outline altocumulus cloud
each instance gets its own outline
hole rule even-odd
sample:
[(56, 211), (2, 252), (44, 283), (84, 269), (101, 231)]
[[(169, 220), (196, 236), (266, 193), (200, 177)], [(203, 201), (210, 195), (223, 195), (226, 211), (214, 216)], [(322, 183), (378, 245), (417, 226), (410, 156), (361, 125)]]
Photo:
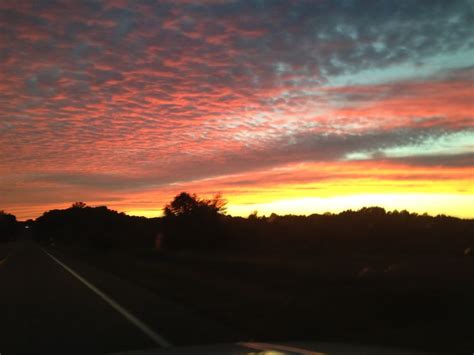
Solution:
[[(398, 147), (422, 145), (424, 140), (436, 144), (454, 133), (472, 138), (474, 43), (473, 29), (474, 7), (472, 1), (137, 1), (131, 2), (111, 1), (5, 1), (0, 4), (0, 63), (2, 74), (0, 85), (0, 172), (5, 180), (14, 181), (20, 171), (24, 180), (47, 186), (54, 183), (115, 191), (152, 188), (176, 182), (255, 170), (304, 161), (338, 162), (356, 154), (365, 154), (364, 160), (393, 159), (415, 165), (472, 166), (472, 146), (453, 143), (438, 155), (416, 150), (405, 156), (391, 156), (385, 151)], [(10, 201), (15, 200), (12, 186)]]

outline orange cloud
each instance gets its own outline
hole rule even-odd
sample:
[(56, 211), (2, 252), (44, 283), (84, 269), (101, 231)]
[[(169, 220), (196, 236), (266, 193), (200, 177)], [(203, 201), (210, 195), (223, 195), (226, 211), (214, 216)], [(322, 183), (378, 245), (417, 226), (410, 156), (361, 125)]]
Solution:
[[(409, 37), (399, 35), (390, 24), (392, 10), (348, 6), (343, 9), (325, 2), (278, 2), (265, 5), (252, 1), (160, 2), (134, 1), (132, 7), (128, 1), (50, 2), (34, 1), (0, 3), (0, 61), (2, 76), (0, 83), (0, 179), (0, 208), (18, 213), (22, 217), (36, 217), (43, 209), (65, 206), (76, 200), (109, 205), (125, 211), (156, 210), (181, 189), (208, 195), (220, 191), (234, 204), (269, 203), (312, 195), (324, 197), (365, 193), (393, 193), (472, 194), (468, 171), (472, 166), (472, 144), (444, 141), (451, 133), (468, 139), (473, 133), (473, 84), (469, 8), (463, 9), (448, 2), (432, 7), (413, 2), (404, 6), (392, 4)], [(383, 156), (387, 150), (403, 149), (410, 145), (430, 150), (408, 156)], [(351, 80), (362, 72), (375, 82), (354, 84)], [(380, 74), (395, 69), (403, 75), (385, 81)], [(350, 162), (351, 154), (365, 154), (366, 162)], [(419, 25), (419, 20), (433, 24), (430, 28)], [(406, 71), (415, 66), (423, 75)], [(442, 65), (432, 65), (436, 58), (443, 58)]]

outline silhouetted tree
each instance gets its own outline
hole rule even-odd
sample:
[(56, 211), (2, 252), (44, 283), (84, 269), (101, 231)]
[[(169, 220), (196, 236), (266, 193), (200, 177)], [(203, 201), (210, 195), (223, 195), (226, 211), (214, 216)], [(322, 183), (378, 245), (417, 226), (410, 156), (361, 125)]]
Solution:
[(172, 202), (165, 206), (164, 211), (165, 216), (169, 217), (174, 216), (174, 217), (206, 214), (210, 215), (215, 214), (224, 213), (226, 208), (227, 201), (223, 199), (220, 195), (216, 195), (213, 199), (208, 200), (198, 198), (196, 194), (191, 194), (184, 192), (182, 192), (174, 198)]
[(156, 220), (130, 216), (111, 210), (104, 206), (94, 207), (89, 207), (81, 204), (74, 206), (64, 210), (53, 210), (45, 213), (35, 221), (34, 226), (35, 235), (37, 240), (43, 243), (49, 243), (53, 240), (55, 244), (60, 244), (79, 245), (105, 251), (113, 248), (152, 247), (154, 238), (159, 229)]
[(258, 220), (259, 219), (258, 212), (256, 209), (255, 211), (253, 211), (250, 215), (249, 213), (248, 219), (254, 221)]
[(19, 227), (19, 225), (15, 216), (6, 212), (2, 210), (0, 210), (0, 242), (5, 242), (10, 240), (14, 238), (17, 234)]
[(165, 206), (164, 211), (165, 216), (170, 217), (186, 216), (195, 213), (200, 207), (200, 202), (195, 194), (191, 195), (185, 192), (183, 192), (176, 196), (172, 202)]
[(222, 245), (225, 239), (225, 232), (222, 218), (227, 201), (223, 199), (220, 195), (216, 195), (213, 199), (202, 199), (193, 194), (182, 192), (173, 199), (173, 201), (166, 205), (164, 209), (164, 219), (165, 233), (163, 243), (164, 247), (176, 249), (216, 248)]
[(72, 204), (72, 208), (83, 208), (87, 207), (86, 203), (82, 202), (76, 202)]

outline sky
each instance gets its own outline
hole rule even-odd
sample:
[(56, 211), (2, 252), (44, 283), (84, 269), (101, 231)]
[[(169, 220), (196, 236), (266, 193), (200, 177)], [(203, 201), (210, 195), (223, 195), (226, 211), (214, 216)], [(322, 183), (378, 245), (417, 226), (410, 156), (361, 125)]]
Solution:
[(22, 219), (35, 218), (47, 210), (67, 207), (76, 201), (106, 206), (133, 215), (158, 216), (166, 203), (182, 190), (208, 197), (220, 192), (228, 201), (228, 214), (245, 216), (256, 210), (261, 214), (311, 214), (374, 206), (423, 213), (474, 217), (474, 1), (436, 0), (359, 1), (183, 0), (41, 1), (1, 0), (0, 5), (0, 208)]

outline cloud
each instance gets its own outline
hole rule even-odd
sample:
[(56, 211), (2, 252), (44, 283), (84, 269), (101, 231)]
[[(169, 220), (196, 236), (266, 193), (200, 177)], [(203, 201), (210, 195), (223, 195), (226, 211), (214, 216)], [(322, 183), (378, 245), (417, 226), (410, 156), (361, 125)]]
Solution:
[[(254, 171), (302, 161), (335, 162), (355, 152), (373, 153), (373, 160), (381, 159), (380, 150), (420, 142), (428, 136), (438, 138), (451, 132), (469, 132), (472, 127), (473, 41), (471, 26), (474, 10), (470, 1), (384, 1), (371, 3), (356, 1), (139, 1), (131, 3), (120, 1), (9, 1), (0, 3), (0, 61), (2, 68), (0, 87), (0, 173), (6, 176), (20, 171), (30, 183), (57, 184), (111, 192), (135, 190), (232, 173)], [(439, 158), (438, 164), (449, 166), (460, 148), (454, 145)], [(437, 158), (406, 157), (407, 164), (431, 165)], [(472, 164), (469, 160), (459, 159), (458, 166)], [(24, 199), (18, 188), (12, 188), (19, 199)]]
[(454, 167), (459, 167), (472, 168), (474, 165), (474, 153), (470, 152), (470, 153), (453, 154), (435, 155), (422, 155), (400, 158), (392, 158), (389, 160), (396, 162), (402, 162), (409, 165), (419, 166), (423, 166)]
[[(65, 187), (69, 186), (97, 192), (101, 191), (118, 192), (143, 191), (166, 187), (170, 184), (191, 182), (203, 179), (242, 173), (249, 174), (256, 171), (276, 169), (289, 164), (308, 163), (335, 165), (352, 161), (384, 161), (388, 163), (411, 165), (422, 167), (438, 166), (468, 168), (474, 164), (472, 152), (439, 155), (427, 154), (422, 150), (411, 155), (390, 157), (382, 153), (384, 149), (419, 146), (431, 141), (442, 139), (452, 134), (438, 127), (432, 128), (405, 129), (373, 132), (363, 134), (329, 135), (299, 134), (288, 139), (282, 139), (262, 149), (222, 153), (206, 160), (195, 160), (191, 155), (179, 161), (162, 162), (158, 165), (152, 165), (134, 172), (119, 171), (115, 173), (70, 171), (66, 172), (61, 170), (30, 175), (26, 174), (22, 179), (26, 182), (52, 184)], [(238, 185), (243, 184), (248, 185), (250, 181), (247, 176), (244, 180), (239, 180), (232, 182)], [(289, 172), (283, 171), (286, 182), (291, 180)], [(359, 154), (363, 158), (350, 158), (351, 154)], [(324, 177), (328, 179), (334, 175), (330, 174)]]

